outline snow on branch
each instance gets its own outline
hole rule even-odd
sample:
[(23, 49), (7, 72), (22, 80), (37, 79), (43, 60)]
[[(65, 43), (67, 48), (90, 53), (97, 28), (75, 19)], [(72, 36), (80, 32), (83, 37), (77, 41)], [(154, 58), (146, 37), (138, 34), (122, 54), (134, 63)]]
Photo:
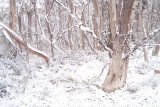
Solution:
[(160, 28), (159, 28), (157, 29), (156, 29), (152, 32), (149, 34), (148, 35), (148, 36), (143, 39), (140, 43), (135, 46), (134, 47), (130, 53), (125, 56), (125, 58), (129, 57), (129, 55), (133, 54), (138, 48), (142, 46), (150, 40), (151, 40), (155, 37), (159, 35), (155, 35), (160, 31)]
[(27, 50), (31, 53), (43, 58), (46, 62), (49, 62), (49, 58), (46, 53), (45, 53), (34, 48), (28, 44), (25, 44), (22, 38), (18, 36), (15, 32), (8, 27), (2, 23), (0, 21), (0, 26), (4, 27), (3, 28), (2, 31), (8, 40), (15, 46), (15, 45), (11, 38), (13, 38), (16, 42), (25, 47), (26, 47)]
[(90, 28), (83, 25), (82, 26), (82, 21), (81, 20), (77, 20), (79, 19), (78, 16), (75, 15), (70, 12), (72, 11), (60, 2), (61, 1), (55, 0), (56, 3), (61, 6), (68, 11), (68, 12), (78, 25), (81, 30), (85, 32), (91, 33), (92, 37), (99, 41), (103, 46), (105, 49), (106, 50), (112, 53), (112, 49), (109, 48), (105, 46), (102, 42), (94, 32), (94, 31), (90, 29)]
[(79, 19), (78, 16), (75, 15), (71, 13), (71, 10), (67, 7), (61, 3), (59, 2), (61, 1), (55, 0), (55, 2), (61, 6), (68, 11), (68, 12), (71, 16), (76, 22), (81, 30), (86, 32), (87, 30), (87, 32), (92, 33), (95, 38), (97, 37), (95, 33), (92, 31), (94, 30), (92, 30), (88, 27), (83, 26), (81, 20), (77, 20)]

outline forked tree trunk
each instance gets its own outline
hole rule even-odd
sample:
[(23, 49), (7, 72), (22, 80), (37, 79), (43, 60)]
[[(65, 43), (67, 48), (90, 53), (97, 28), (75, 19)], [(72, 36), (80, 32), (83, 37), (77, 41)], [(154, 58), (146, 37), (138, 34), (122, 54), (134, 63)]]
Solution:
[[(109, 3), (109, 8), (110, 26), (112, 37), (113, 47), (112, 60), (111, 58), (112, 63), (110, 64), (108, 73), (104, 82), (102, 86), (102, 89), (106, 92), (111, 92), (116, 90), (117, 89), (121, 88), (125, 85), (127, 76), (127, 71), (129, 59), (129, 57), (124, 57), (127, 55), (128, 49), (129, 48), (127, 48), (129, 44), (128, 41), (128, 30), (129, 30), (128, 26), (130, 19), (131, 14), (132, 12), (132, 8), (134, 1), (135, 0), (119, 0), (117, 5), (117, 0), (110, 0)], [(119, 33), (116, 33), (117, 32)]]

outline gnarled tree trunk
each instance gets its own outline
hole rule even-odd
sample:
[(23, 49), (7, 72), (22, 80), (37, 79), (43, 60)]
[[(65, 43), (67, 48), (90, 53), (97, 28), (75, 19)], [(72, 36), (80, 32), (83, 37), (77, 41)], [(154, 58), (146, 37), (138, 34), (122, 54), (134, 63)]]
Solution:
[(113, 48), (112, 59), (111, 58), (112, 63), (110, 64), (108, 73), (106, 78), (102, 86), (102, 89), (106, 92), (111, 92), (124, 86), (126, 81), (127, 75), (127, 70), (128, 66), (129, 58), (127, 54), (128, 50), (128, 48), (127, 48), (129, 44), (128, 41), (129, 37), (128, 30), (129, 32), (129, 28), (128, 26), (130, 21), (130, 17), (132, 12), (132, 7), (134, 3), (134, 0), (110, 0), (109, 3), (109, 12), (110, 22), (110, 26), (112, 37)]

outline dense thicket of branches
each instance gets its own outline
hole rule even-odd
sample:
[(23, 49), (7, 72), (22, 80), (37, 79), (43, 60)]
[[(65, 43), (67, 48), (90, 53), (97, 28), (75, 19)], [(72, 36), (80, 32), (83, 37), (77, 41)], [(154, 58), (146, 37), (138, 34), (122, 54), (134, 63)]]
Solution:
[[(35, 46), (36, 48), (44, 51), (51, 55), (54, 59), (54, 51), (60, 51), (67, 52), (67, 50), (89, 49), (94, 50), (105, 50), (105, 47), (108, 46), (111, 48), (109, 17), (108, 10), (109, 12), (108, 4), (108, 0), (85, 0), (81, 1), (77, 0), (72, 1), (50, 0), (44, 1), (46, 0), (24, 0), (20, 1), (16, 0), (11, 0), (10, 1), (5, 0), (5, 5), (1, 6), (1, 21), (7, 25), (8, 25), (20, 35), (25, 34), (26, 42)], [(159, 0), (140, 0), (135, 2), (133, 10), (132, 18), (130, 26), (130, 31), (132, 39), (137, 44), (155, 29), (159, 28)], [(154, 39), (156, 42), (160, 42), (158, 36)], [(96, 35), (96, 38), (93, 36)]]
[[(117, 29), (125, 30), (121, 28), (121, 21), (116, 23), (120, 25), (113, 31), (112, 27), (111, 19), (116, 16), (111, 16), (110, 4), (109, 0), (0, 0), (6, 5), (1, 5), (0, 8), (1, 13), (0, 18), (1, 22), (6, 25), (9, 26), (12, 31), (18, 34), (19, 37), (23, 39), (21, 43), (17, 42), (11, 35), (10, 43), (14, 42), (17, 47), (21, 49), (22, 43), (26, 52), (27, 60), (29, 57), (29, 51), (28, 45), (34, 47), (37, 52), (44, 52), (50, 56), (50, 59), (54, 59), (55, 55), (60, 52), (69, 52), (75, 50), (77, 51), (82, 50), (88, 51), (88, 50), (96, 52), (97, 51), (106, 51), (110, 53), (110, 57), (112, 57), (113, 49), (113, 36), (119, 35), (117, 33), (122, 31), (117, 31)], [(127, 19), (127, 31), (121, 33), (119, 36), (128, 37), (123, 39), (123, 42), (130, 42), (133, 48), (131, 48), (129, 44), (124, 46), (127, 48), (127, 52), (124, 57), (127, 58), (131, 54), (138, 48), (143, 47), (144, 49), (145, 60), (148, 61), (146, 47), (151, 46), (156, 48), (153, 51), (153, 55), (158, 55), (160, 38), (159, 34), (160, 22), (160, 0), (133, 0), (135, 1), (131, 9), (132, 11), (130, 19)], [(11, 44), (7, 42), (6, 47), (10, 46), (10, 50), (5, 53), (14, 53), (15, 58), (18, 52), (17, 48), (13, 48)], [(119, 10), (119, 14), (116, 15), (118, 16), (123, 9), (122, 5), (124, 1), (120, 0), (122, 3), (117, 7)], [(48, 60), (48, 57), (43, 54), (38, 56), (42, 57)], [(118, 1), (114, 0), (116, 5), (118, 5)], [(124, 18), (128, 16), (123, 15)], [(8, 55), (14, 55), (12, 54), (5, 54)], [(125, 19), (123, 22), (125, 23)], [(124, 45), (123, 43), (120, 45)]]

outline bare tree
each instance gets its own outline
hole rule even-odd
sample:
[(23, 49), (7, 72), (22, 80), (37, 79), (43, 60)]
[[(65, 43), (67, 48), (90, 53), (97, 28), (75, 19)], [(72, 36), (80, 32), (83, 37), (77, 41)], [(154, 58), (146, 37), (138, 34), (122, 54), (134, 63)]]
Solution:
[(132, 7), (134, 3), (134, 0), (109, 0), (109, 16), (111, 33), (112, 35), (113, 49), (112, 60), (111, 58), (112, 63), (110, 64), (108, 73), (102, 87), (105, 92), (111, 92), (124, 86), (126, 82), (128, 65), (129, 59), (130, 58), (125, 56), (127, 55), (129, 48), (128, 50), (129, 43), (128, 41), (129, 37), (129, 24), (132, 11)]

